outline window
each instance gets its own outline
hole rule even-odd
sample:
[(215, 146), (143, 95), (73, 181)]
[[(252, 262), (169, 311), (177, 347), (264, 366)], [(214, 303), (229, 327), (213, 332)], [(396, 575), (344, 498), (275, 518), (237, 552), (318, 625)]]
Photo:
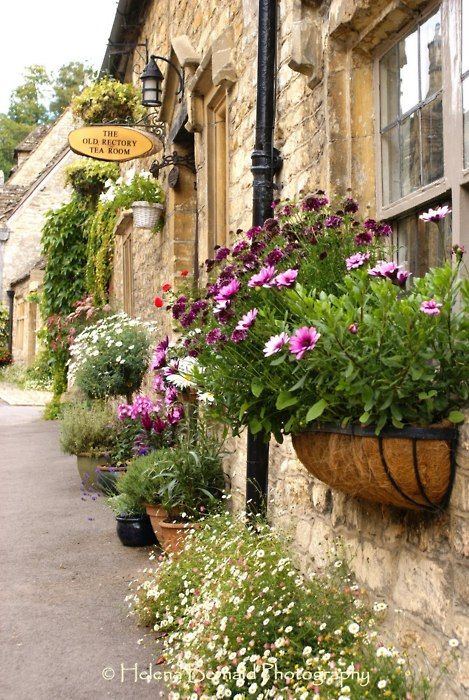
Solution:
[(132, 249), (132, 241), (131, 232), (129, 232), (123, 241), (122, 255), (123, 265), (123, 306), (124, 310), (129, 316), (133, 316), (133, 272)]
[(389, 204), (420, 188), (443, 177), (443, 121), (442, 98), (442, 42), (440, 9), (435, 14), (420, 25), (409, 35), (400, 41), (384, 55), (380, 62), (380, 121), (382, 160), (382, 180), (383, 204)]
[[(378, 117), (376, 121), (377, 147), (377, 215), (392, 224), (398, 260), (417, 276), (424, 274), (429, 267), (440, 264), (449, 256), (452, 242), (462, 243), (467, 233), (465, 225), (469, 211), (469, 43), (469, 0), (444, 0), (440, 3), (431, 3), (419, 20), (381, 48), (376, 57), (375, 80)], [(423, 223), (418, 217), (422, 212), (446, 204), (452, 208), (453, 215), (436, 224)]]
[(227, 199), (227, 135), (228, 131), (227, 124), (226, 89), (218, 88), (206, 99), (207, 111), (206, 121), (207, 128), (208, 193), (209, 257), (212, 256), (214, 246), (218, 245), (222, 246), (226, 244), (228, 224)]

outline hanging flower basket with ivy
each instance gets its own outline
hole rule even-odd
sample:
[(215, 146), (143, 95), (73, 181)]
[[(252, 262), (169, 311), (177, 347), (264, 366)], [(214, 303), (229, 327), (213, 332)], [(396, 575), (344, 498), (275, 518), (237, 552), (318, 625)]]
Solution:
[(137, 87), (128, 83), (122, 83), (108, 76), (105, 76), (84, 89), (81, 94), (72, 99), (71, 105), (72, 113), (87, 125), (100, 124), (110, 122), (125, 124), (135, 122), (144, 117), (145, 111), (141, 104), (141, 93)]
[(158, 225), (162, 218), (164, 210), (164, 205), (160, 203), (153, 203), (145, 201), (137, 201), (132, 204), (134, 225), (136, 228), (149, 229), (153, 229)]
[[(411, 509), (439, 510), (448, 503), (454, 476), (454, 460), (457, 432), (454, 426), (465, 419), (462, 410), (469, 398), (469, 365), (467, 357), (469, 286), (461, 274), (464, 250), (456, 244), (452, 251), (452, 258), (417, 280), (393, 261), (389, 224), (356, 217), (357, 203), (349, 197), (333, 209), (322, 191), (297, 201), (274, 203), (274, 216), (241, 236), (232, 248), (218, 247), (213, 260), (206, 261), (210, 278), (205, 292), (192, 298), (190, 290), (163, 302), (185, 330), (197, 326), (201, 331), (188, 340), (187, 349), (196, 356), (201, 369), (197, 379), (200, 390), (216, 397), (214, 408), (222, 421), (230, 423), (236, 435), (245, 427), (267, 441), (272, 434), (279, 443), (290, 434), (299, 458), (312, 474), (333, 487), (362, 498)], [(447, 207), (429, 213), (437, 223), (447, 215)]]

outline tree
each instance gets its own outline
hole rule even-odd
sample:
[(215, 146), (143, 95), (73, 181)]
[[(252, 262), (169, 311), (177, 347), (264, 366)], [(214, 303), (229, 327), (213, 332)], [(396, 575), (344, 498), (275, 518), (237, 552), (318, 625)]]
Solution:
[(96, 73), (93, 68), (81, 62), (74, 61), (60, 67), (53, 79), (52, 84), (53, 96), (50, 102), (49, 109), (52, 118), (57, 118), (66, 108), (70, 103), (73, 97), (81, 92), (86, 85), (96, 78)]
[(33, 125), (47, 123), (50, 119), (48, 108), (44, 103), (47, 87), (50, 86), (50, 79), (44, 67), (40, 65), (31, 65), (26, 68), (24, 76), (24, 82), (12, 91), (10, 99), (10, 105), (8, 113), (8, 117), (15, 122), (22, 124), (28, 124)]
[(32, 125), (17, 123), (4, 114), (0, 114), (0, 168), (4, 173), (6, 179), (15, 164), (14, 154), (14, 150), (17, 144), (23, 140), (32, 129)]

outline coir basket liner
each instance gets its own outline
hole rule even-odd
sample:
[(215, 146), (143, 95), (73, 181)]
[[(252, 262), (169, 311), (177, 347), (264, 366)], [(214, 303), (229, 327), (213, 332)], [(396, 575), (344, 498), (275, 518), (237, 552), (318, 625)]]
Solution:
[(437, 511), (442, 509), (448, 504), (454, 479), (457, 429), (441, 426), (415, 427), (383, 430), (377, 438), (372, 427), (364, 428), (356, 426), (345, 428), (333, 425), (322, 425), (293, 436), (293, 444), (298, 457), (311, 474), (332, 487), (356, 497), (409, 509)]

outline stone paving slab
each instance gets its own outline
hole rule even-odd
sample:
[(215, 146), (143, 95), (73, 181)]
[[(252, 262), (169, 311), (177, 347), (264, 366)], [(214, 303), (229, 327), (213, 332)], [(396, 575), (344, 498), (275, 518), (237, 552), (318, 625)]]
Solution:
[(0, 402), (15, 406), (43, 406), (51, 400), (52, 396), (50, 392), (35, 390), (30, 390), (22, 389), (12, 384), (4, 382), (0, 382)]
[[(158, 657), (155, 641), (146, 638), (146, 647), (136, 643), (145, 633), (128, 614), (124, 599), (128, 592), (128, 584), (147, 563), (148, 549), (122, 547), (116, 535), (114, 516), (102, 501), (81, 500), (80, 485), (75, 458), (62, 455), (57, 444), (57, 423), (41, 421), (42, 408), (0, 406), (0, 697), (4, 700), (60, 700), (139, 699), (168, 697), (156, 681), (134, 680), (136, 663), (138, 673), (144, 673)], [(121, 663), (129, 671), (124, 671), (124, 683), (120, 683)], [(106, 674), (115, 678), (107, 680), (102, 676)]]

